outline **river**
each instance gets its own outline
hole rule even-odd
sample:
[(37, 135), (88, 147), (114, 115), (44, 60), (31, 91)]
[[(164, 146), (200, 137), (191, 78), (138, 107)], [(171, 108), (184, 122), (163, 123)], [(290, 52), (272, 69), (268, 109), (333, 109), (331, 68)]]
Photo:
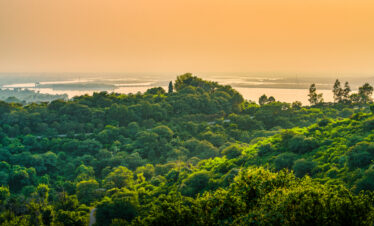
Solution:
[[(234, 87), (245, 99), (255, 101), (257, 102), (260, 96), (264, 94), (268, 96), (273, 96), (277, 100), (290, 103), (296, 101), (300, 101), (305, 105), (309, 104), (308, 99), (308, 89), (291, 89), (269, 88), (252, 88)], [(39, 88), (41, 89), (33, 88), (28, 88), (31, 90), (35, 90), (41, 93), (56, 94), (62, 94), (66, 93), (70, 98), (81, 95), (88, 94), (92, 95), (93, 93), (98, 91), (92, 90), (86, 90), (82, 91), (76, 90), (56, 90), (49, 88)], [(148, 89), (153, 87), (151, 86), (133, 86), (129, 87), (119, 87), (113, 90), (108, 91), (111, 92), (124, 93), (126, 94), (131, 93), (144, 92)], [(323, 93), (323, 97), (326, 102), (333, 102), (333, 95), (331, 90), (317, 90), (318, 93)], [(167, 87), (163, 87), (163, 88), (167, 90)]]

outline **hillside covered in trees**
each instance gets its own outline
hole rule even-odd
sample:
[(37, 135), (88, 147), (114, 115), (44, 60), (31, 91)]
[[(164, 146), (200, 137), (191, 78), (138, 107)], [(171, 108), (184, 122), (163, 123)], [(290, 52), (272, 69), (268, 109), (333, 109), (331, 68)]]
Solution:
[(279, 102), (273, 97), (262, 96), (258, 104), (244, 99), (238, 92), (230, 87), (185, 74), (178, 77), (175, 83), (171, 82), (167, 91), (159, 87), (152, 88), (143, 94), (121, 94), (104, 92), (76, 97), (69, 101), (55, 100), (50, 103), (23, 104), (0, 102), (0, 225), (88, 225), (89, 215), (94, 207), (96, 225), (370, 225), (374, 224), (374, 133), (374, 117), (371, 96), (373, 89), (369, 84), (364, 84), (357, 93), (352, 94), (347, 82), (342, 88), (338, 79), (333, 88), (335, 103), (325, 103), (313, 83), (309, 90), (310, 106), (302, 106), (300, 102), (288, 103)]

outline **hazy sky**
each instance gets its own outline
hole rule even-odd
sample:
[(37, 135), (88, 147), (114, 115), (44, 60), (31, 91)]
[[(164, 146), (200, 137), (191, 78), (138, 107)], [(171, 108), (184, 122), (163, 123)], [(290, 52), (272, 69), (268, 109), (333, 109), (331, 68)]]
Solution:
[(270, 71), (293, 72), (374, 73), (374, 0), (185, 0), (11, 0), (0, 0), (0, 72), (184, 72), (239, 72)]

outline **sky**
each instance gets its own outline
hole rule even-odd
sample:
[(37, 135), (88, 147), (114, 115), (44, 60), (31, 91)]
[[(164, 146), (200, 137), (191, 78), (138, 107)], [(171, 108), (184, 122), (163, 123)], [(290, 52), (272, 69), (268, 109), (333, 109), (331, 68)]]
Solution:
[(194, 72), (304, 72), (313, 73), (318, 72), (374, 74), (374, 0), (174, 0), (11, 0), (0, 0), (0, 72), (169, 72), (173, 73)]

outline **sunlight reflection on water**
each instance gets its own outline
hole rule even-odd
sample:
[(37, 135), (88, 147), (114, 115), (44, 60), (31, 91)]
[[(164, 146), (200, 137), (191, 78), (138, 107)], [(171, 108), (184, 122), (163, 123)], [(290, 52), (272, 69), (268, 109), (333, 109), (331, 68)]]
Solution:
[[(283, 102), (290, 102), (299, 101), (303, 103), (303, 105), (308, 105), (308, 89), (290, 89), (268, 88), (252, 88), (234, 87), (245, 99), (255, 101), (257, 102), (260, 96), (264, 94), (268, 96), (274, 96), (276, 100)], [(99, 92), (96, 90), (86, 90), (82, 91), (76, 90), (56, 90), (49, 88), (42, 88), (38, 89), (34, 88), (29, 89), (41, 92), (39, 93), (58, 94), (68, 94), (69, 98), (76, 96), (87, 94), (91, 95), (95, 92)], [(127, 94), (130, 93), (136, 94), (138, 92), (144, 92), (148, 89), (154, 86), (131, 86), (129, 87), (121, 87), (114, 89), (114, 92)], [(318, 93), (323, 93), (323, 97), (326, 102), (332, 102), (333, 98), (331, 90), (318, 90)], [(166, 90), (167, 90), (167, 87), (162, 87)], [(111, 90), (107, 92), (112, 92)]]

